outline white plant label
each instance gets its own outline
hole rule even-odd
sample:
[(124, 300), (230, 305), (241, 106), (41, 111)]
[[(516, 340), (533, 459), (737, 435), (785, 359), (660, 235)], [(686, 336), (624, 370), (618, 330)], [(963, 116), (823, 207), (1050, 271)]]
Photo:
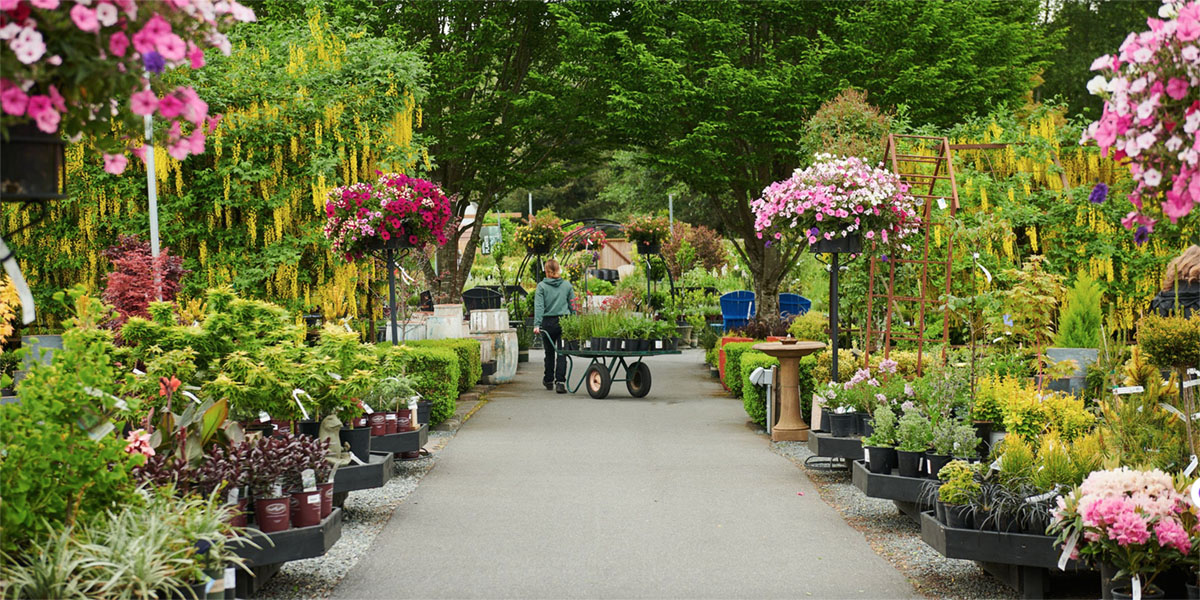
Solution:
[(1182, 383), (1183, 388), (1189, 388), (1194, 387), (1200, 384), (1200, 379), (1195, 379), (1187, 381)]
[(145, 372), (140, 370), (141, 369), (134, 368), (132, 371), (133, 374), (137, 376), (143, 376), (147, 374)]
[(308, 504), (320, 504), (322, 500), (321, 500), (320, 494), (312, 495), (308, 496), (307, 501)]
[(863, 448), (864, 462), (869, 464), (869, 451), (867, 448)]
[(938, 205), (940, 210), (944, 210), (946, 209), (948, 205), (945, 199), (943, 198), (938, 198)]
[(1065, 542), (1063, 551), (1058, 560), (1057, 566), (1060, 571), (1064, 571), (1066, 566), (1075, 550), (1078, 542), (1079, 530), (1074, 530)]
[(1142, 588), (1139, 574), (1132, 577), (1132, 594), (1133, 600), (1141, 600), (1142, 594)]
[(387, 413), (386, 416), (386, 420), (391, 421), (395, 421), (397, 416), (393, 413)]
[(235, 505), (239, 502), (240, 489), (236, 486), (230, 486), (227, 496), (227, 503), (231, 505)]
[(305, 491), (316, 491), (316, 486), (315, 471), (310, 468), (302, 471), (301, 474), (302, 484)]
[(294, 389), (292, 394), (294, 399), (301, 410), (303, 415), (304, 420), (310, 420), (310, 417), (304, 405), (299, 396), (302, 394), (311, 398), (303, 389), (297, 388)]
[(1056, 495), (1056, 491), (1052, 490), (1043, 494), (1027, 497), (1024, 501), (1028, 504), (1033, 504), (1050, 499)]
[(352, 453), (351, 453), (350, 457), (352, 462), (353, 462), (359, 465), (364, 465), (368, 463), (363, 462), (356, 454)]
[(283, 496), (281, 484), (275, 482), (272, 486), (272, 493), (273, 497), (281, 497)]
[(1188, 465), (1183, 472), (1184, 477), (1190, 477), (1200, 463), (1200, 459), (1196, 455), (1192, 455), (1191, 459)]
[(185, 396), (193, 400), (197, 404), (202, 404), (201, 400), (195, 395), (189, 391), (184, 390), (180, 393)]
[(343, 379), (341, 375), (337, 373), (329, 372), (326, 374), (333, 379), (337, 381), (341, 381)]
[(259, 416), (259, 421), (263, 423), (269, 422), (271, 420), (271, 416), (265, 411), (260, 411)]
[(374, 413), (373, 409), (366, 402), (360, 401), (360, 403), (364, 411), (367, 415), (370, 415)]
[(224, 581), (225, 589), (228, 590), (234, 589), (236, 585), (236, 572), (234, 567), (230, 567), (225, 569), (224, 577)]
[(1144, 392), (1144, 386), (1126, 386), (1124, 387), (1120, 387), (1113, 389), (1113, 393), (1119, 395)]
[(1193, 375), (1200, 376), (1200, 370), (1199, 370), (1195, 368), (1189, 368), (1186, 373)]
[(991, 470), (1000, 471), (1001, 469), (1001, 458), (996, 459), (993, 463), (991, 463), (989, 467)]
[(343, 325), (347, 333), (353, 333), (354, 331), (352, 327), (350, 326), (348, 322), (343, 322)]
[(87, 432), (90, 439), (97, 442), (102, 439), (114, 430), (115, 428), (112, 422), (107, 420)]

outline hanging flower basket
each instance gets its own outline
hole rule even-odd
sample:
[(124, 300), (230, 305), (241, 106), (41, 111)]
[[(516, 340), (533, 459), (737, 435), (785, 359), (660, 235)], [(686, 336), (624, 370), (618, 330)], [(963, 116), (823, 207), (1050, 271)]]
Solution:
[(835, 253), (856, 254), (861, 253), (861, 237), (855, 233), (846, 237), (827, 239), (819, 239), (810, 245), (811, 251), (815, 253)]
[(61, 181), (65, 187), (65, 142), (59, 135), (43, 133), (30, 124), (12, 126), (9, 130), (9, 138), (0, 144), (0, 200), (9, 201), (58, 200), (66, 197), (59, 185)]
[(656, 240), (648, 240), (644, 241), (638, 241), (637, 246), (638, 254), (647, 255), (659, 254), (661, 250), (661, 242)]
[(535, 215), (528, 217), (526, 223), (518, 228), (514, 237), (517, 242), (524, 246), (529, 254), (538, 255), (546, 255), (563, 240), (563, 235), (561, 221), (552, 211), (544, 210)]
[(412, 248), (419, 249), (430, 243), (445, 245), (453, 233), (450, 200), (438, 186), (426, 180), (409, 177), (403, 174), (389, 173), (381, 176), (375, 184), (362, 183), (336, 188), (329, 193), (325, 207), (326, 219), (324, 234), (332, 243), (333, 249), (349, 261), (361, 258), (368, 250)]
[(666, 217), (635, 216), (626, 221), (623, 225), (624, 232), (628, 240), (635, 244), (640, 254), (656, 254), (660, 252), (662, 243), (670, 234), (670, 222)]

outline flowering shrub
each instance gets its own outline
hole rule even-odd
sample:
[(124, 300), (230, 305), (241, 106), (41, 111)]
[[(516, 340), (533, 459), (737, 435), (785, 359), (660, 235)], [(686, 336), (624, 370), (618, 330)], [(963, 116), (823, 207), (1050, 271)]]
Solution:
[(820, 240), (843, 238), (859, 233), (878, 247), (897, 247), (906, 251), (911, 249), (903, 240), (916, 232), (919, 224), (915, 202), (898, 176), (881, 168), (870, 166), (858, 157), (838, 157), (828, 154), (818, 154), (813, 165), (805, 169), (797, 169), (791, 178), (771, 184), (763, 192), (763, 196), (751, 204), (759, 239), (780, 240), (797, 232), (811, 245)]
[(1051, 532), (1058, 532), (1058, 544), (1065, 546), (1072, 559), (1084, 556), (1111, 563), (1120, 569), (1118, 576), (1144, 577), (1148, 586), (1156, 574), (1168, 569), (1191, 553), (1192, 543), (1182, 521), (1189, 509), (1184, 496), (1177, 491), (1171, 477), (1160, 470), (1142, 471), (1122, 467), (1114, 470), (1092, 472), (1079, 487), (1066, 496), (1058, 496), (1056, 509), (1052, 511)]
[[(1136, 229), (1135, 238), (1141, 244), (1153, 230), (1156, 220), (1145, 213), (1144, 201), (1159, 201), (1163, 214), (1173, 223), (1190, 212), (1200, 200), (1200, 95), (1197, 86), (1200, 80), (1200, 2), (1166, 2), (1159, 12), (1162, 19), (1147, 19), (1149, 31), (1129, 34), (1116, 54), (1100, 56), (1092, 64), (1090, 69), (1101, 72), (1088, 83), (1088, 91), (1105, 99), (1102, 115), (1083, 135), (1083, 141), (1095, 140), (1105, 156), (1113, 149), (1118, 160), (1128, 157), (1130, 172), (1137, 187), (1128, 196), (1135, 208), (1121, 221), (1127, 229)], [(1098, 189), (1092, 201), (1103, 200), (1103, 193)]]
[(361, 258), (367, 249), (387, 244), (402, 247), (422, 248), (427, 243), (445, 244), (451, 231), (451, 201), (435, 183), (395, 173), (381, 174), (376, 184), (360, 183), (331, 190), (325, 205), (326, 219), (324, 234), (332, 243), (334, 250), (350, 261)]
[[(204, 47), (214, 47), (229, 55), (231, 45), (220, 29), (233, 21), (254, 21), (254, 12), (232, 0), (176, 0), (164, 1), (126, 0), (100, 0), (94, 3), (53, 0), (0, 0), (0, 73), (0, 103), (6, 128), (28, 118), (44, 133), (91, 134), (105, 150), (126, 147), (128, 132), (142, 132), (142, 116), (154, 114), (170, 123), (166, 145), (171, 155), (178, 160), (204, 151), (205, 129), (214, 127), (217, 120), (208, 118), (208, 106), (191, 87), (181, 86), (170, 90), (157, 76), (167, 68), (185, 65), (197, 70), (205, 65)], [(127, 163), (123, 153), (105, 154), (105, 168), (111, 173), (121, 173)], [(124, 133), (115, 133), (112, 121), (122, 121)], [(183, 127), (192, 129), (185, 136)]]
[(561, 226), (561, 221), (552, 211), (544, 210), (528, 217), (525, 224), (519, 227), (516, 232), (514, 238), (529, 251), (532, 252), (536, 249), (548, 249), (556, 245), (562, 240), (563, 234)]
[(575, 230), (567, 234), (566, 239), (572, 242), (575, 250), (599, 250), (605, 245), (607, 238), (605, 231), (598, 228), (585, 226)]
[(666, 240), (670, 233), (670, 221), (664, 217), (642, 216), (633, 216), (623, 224), (623, 229), (628, 240), (633, 243), (660, 243)]

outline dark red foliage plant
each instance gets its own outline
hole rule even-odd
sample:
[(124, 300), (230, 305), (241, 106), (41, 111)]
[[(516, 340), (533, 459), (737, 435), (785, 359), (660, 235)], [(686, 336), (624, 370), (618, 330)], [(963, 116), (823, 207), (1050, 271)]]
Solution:
[(157, 260), (152, 256), (150, 244), (133, 235), (121, 235), (117, 244), (105, 250), (103, 255), (113, 263), (113, 271), (107, 275), (106, 287), (103, 293), (103, 300), (115, 308), (120, 314), (112, 325), (119, 328), (130, 316), (150, 317), (147, 310), (149, 303), (159, 300), (159, 292), (163, 301), (173, 301), (180, 288), (181, 279), (188, 271), (182, 267), (182, 257), (170, 255), (168, 247), (162, 247)]

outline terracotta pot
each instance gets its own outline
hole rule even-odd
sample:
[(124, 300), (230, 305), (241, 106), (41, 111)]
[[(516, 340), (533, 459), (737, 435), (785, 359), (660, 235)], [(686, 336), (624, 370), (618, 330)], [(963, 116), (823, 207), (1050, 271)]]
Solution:
[(269, 533), (287, 530), (290, 526), (290, 497), (264, 498), (255, 500), (255, 515), (257, 528), (265, 533)]
[(386, 414), (381, 412), (374, 412), (369, 418), (372, 436), (381, 436), (387, 434), (387, 427)]
[(271, 423), (275, 428), (273, 435), (280, 436), (293, 431), (293, 422), (290, 420), (280, 420), (272, 419)]
[(329, 482), (317, 485), (321, 498), (320, 518), (323, 519), (331, 514), (333, 503), (333, 482)]
[(369, 426), (369, 419), (365, 416), (360, 416), (362, 417), (357, 417), (352, 420), (351, 428), (363, 428)]
[(297, 527), (305, 527), (317, 525), (321, 522), (322, 494), (319, 489), (314, 491), (304, 491), (293, 493), (291, 499), (292, 508), (295, 512), (292, 516), (292, 524)]

